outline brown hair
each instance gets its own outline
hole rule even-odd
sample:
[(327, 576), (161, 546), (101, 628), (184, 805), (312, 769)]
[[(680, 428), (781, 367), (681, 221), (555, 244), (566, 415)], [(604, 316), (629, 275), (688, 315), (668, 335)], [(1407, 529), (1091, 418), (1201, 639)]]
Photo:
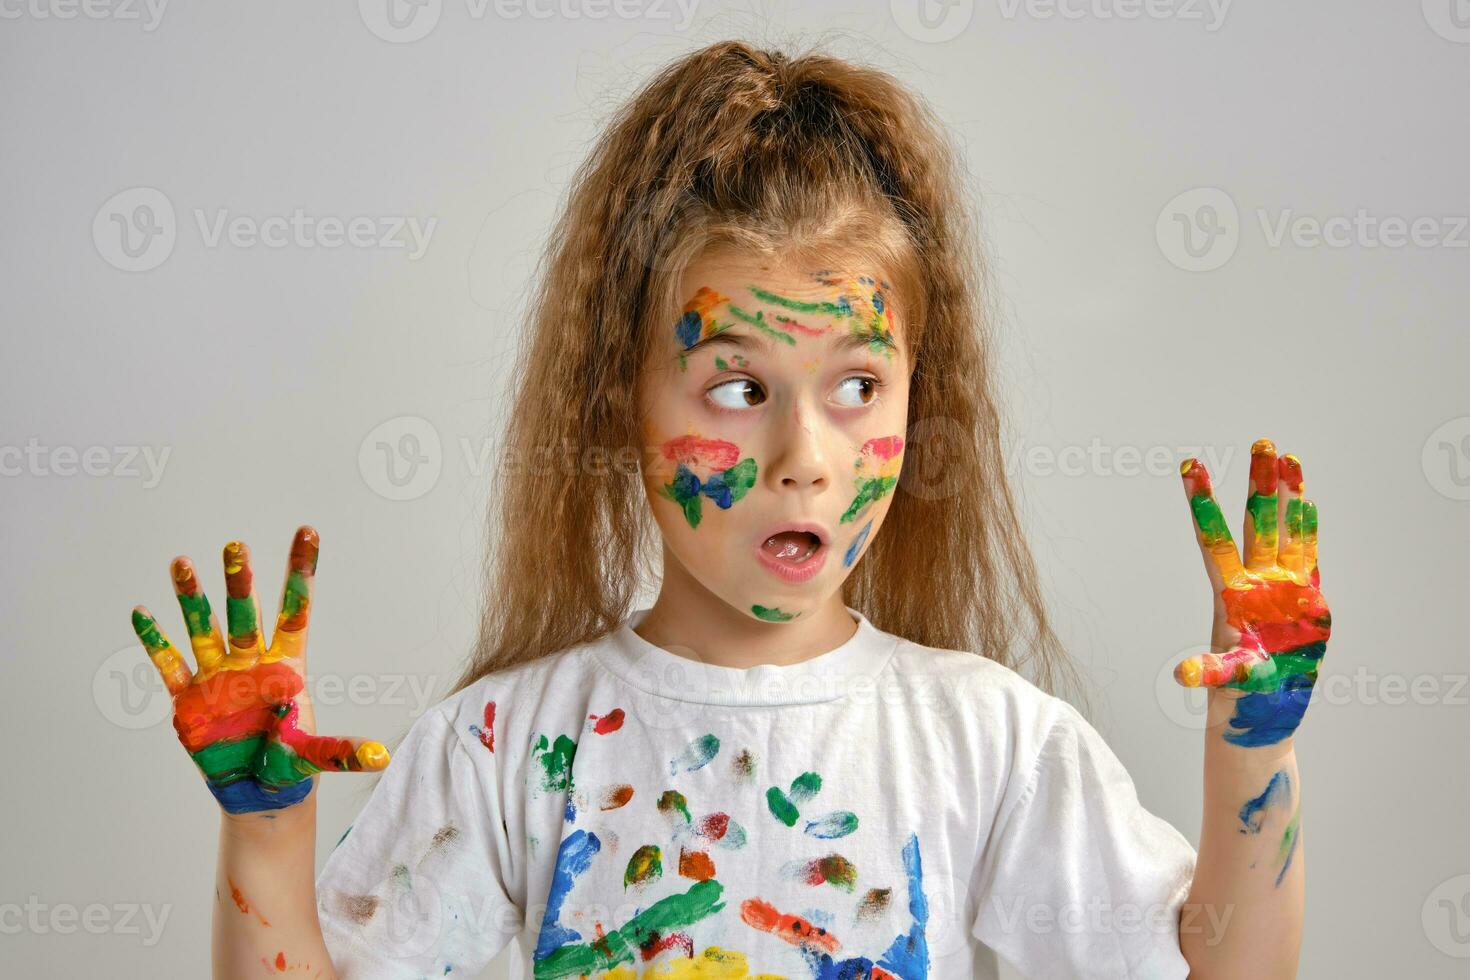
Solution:
[[(636, 465), (609, 466), (597, 447), (628, 447), (613, 457), (635, 460), (641, 443), (637, 407), (638, 378), (656, 326), (669, 327), (677, 314), (679, 273), (701, 250), (723, 246), (811, 258), (859, 253), (892, 277), (913, 368), (903, 472), (883, 526), (844, 585), (844, 601), (883, 629), (924, 645), (971, 651), (1025, 672), (1047, 691), (1075, 685), (1076, 672), (1049, 623), (1005, 469), (991, 346), (982, 300), (985, 270), (959, 184), (960, 166), (928, 109), (887, 73), (814, 52), (796, 56), (729, 41), (704, 47), (666, 66), (619, 110), (576, 175), (566, 205), (550, 237), (520, 356), (503, 460), (494, 477), (487, 596), (477, 646), (455, 690), (488, 674), (604, 635), (624, 621), (641, 583), (654, 581), (658, 538)], [(581, 459), (575, 471), (533, 462), (549, 453)]]

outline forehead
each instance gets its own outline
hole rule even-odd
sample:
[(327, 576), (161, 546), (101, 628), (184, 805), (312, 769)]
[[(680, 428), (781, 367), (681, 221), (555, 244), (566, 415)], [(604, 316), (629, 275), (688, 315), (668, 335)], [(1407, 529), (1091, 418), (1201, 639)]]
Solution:
[(817, 348), (864, 349), (890, 359), (901, 354), (901, 322), (891, 298), (892, 285), (880, 270), (855, 263), (803, 266), (728, 253), (703, 256), (685, 270), (680, 281), (680, 302), (670, 343), (680, 354), (711, 345), (810, 353)]

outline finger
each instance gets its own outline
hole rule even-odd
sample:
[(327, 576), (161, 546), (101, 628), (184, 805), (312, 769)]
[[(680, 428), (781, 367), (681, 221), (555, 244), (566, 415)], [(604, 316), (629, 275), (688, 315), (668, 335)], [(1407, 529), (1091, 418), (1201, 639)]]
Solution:
[(1198, 459), (1189, 458), (1181, 466), (1180, 471), (1197, 532), (1197, 540), (1205, 557), (1206, 565), (1217, 594), (1225, 588), (1241, 584), (1245, 578), (1245, 571), (1214, 495), (1208, 471)]
[(1204, 653), (1190, 656), (1181, 661), (1174, 670), (1174, 677), (1179, 684), (1186, 687), (1215, 687), (1248, 680), (1257, 664), (1264, 660), (1269, 662), (1269, 657), (1260, 651), (1253, 649), (1238, 648), (1222, 653)]
[(1299, 582), (1306, 581), (1306, 570), (1304, 566), (1304, 543), (1302, 513), (1303, 477), (1300, 461), (1293, 453), (1280, 456), (1278, 463), (1280, 482), (1279, 520), (1283, 529), (1278, 547), (1277, 564)]
[(1314, 588), (1320, 585), (1320, 576), (1317, 559), (1317, 507), (1314, 501), (1306, 499), (1302, 501), (1303, 565), (1307, 572), (1309, 582)]
[(255, 592), (249, 550), (242, 541), (231, 541), (223, 548), (223, 558), (227, 590), (227, 619), (229, 639), (229, 651), (223, 666), (227, 669), (244, 669), (257, 663), (264, 649), (261, 636), (259, 603)]
[(178, 650), (171, 643), (145, 607), (139, 606), (132, 611), (132, 624), (138, 638), (143, 644), (150, 660), (158, 670), (171, 696), (175, 696), (190, 685), (192, 677), (191, 672)]
[(376, 771), (386, 768), (390, 760), (389, 752), (382, 743), (372, 740), (314, 735), (301, 730), (299, 726), (299, 705), (293, 701), (286, 707), (276, 730), (277, 739), (292, 751), (297, 759), (292, 763), (297, 772), (307, 774), (322, 771)]
[(1246, 568), (1255, 571), (1273, 568), (1277, 562), (1278, 539), (1278, 465), (1276, 449), (1271, 440), (1263, 438), (1254, 443), (1251, 450), (1250, 485), (1244, 522), (1243, 535)]
[(207, 678), (219, 669), (225, 655), (225, 648), (222, 634), (207, 597), (199, 586), (195, 569), (188, 557), (180, 556), (172, 563), (171, 570), (176, 596), (184, 616), (200, 679)]
[(301, 526), (296, 532), (291, 545), (276, 624), (266, 659), (273, 660), (285, 657), (301, 657), (304, 653), (310, 614), (311, 596), (319, 550), (319, 535), (311, 526)]

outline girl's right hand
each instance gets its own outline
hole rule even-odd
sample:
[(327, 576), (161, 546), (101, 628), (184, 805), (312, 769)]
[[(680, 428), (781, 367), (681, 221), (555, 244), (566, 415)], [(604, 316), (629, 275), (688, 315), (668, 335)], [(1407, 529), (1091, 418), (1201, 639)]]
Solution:
[(174, 700), (174, 728), (223, 810), (232, 815), (281, 810), (307, 799), (314, 785), (314, 774), (324, 771), (376, 771), (387, 767), (390, 754), (379, 741), (315, 736), (313, 716), (304, 683), (306, 635), (320, 539), (313, 528), (302, 526), (293, 540), (278, 617), (269, 647), (264, 646), (248, 548), (239, 541), (224, 546), (228, 640), (227, 644), (188, 557), (177, 557), (170, 566), (176, 594), (185, 619), (196, 666), (193, 672), (143, 605), (132, 612), (134, 629)]

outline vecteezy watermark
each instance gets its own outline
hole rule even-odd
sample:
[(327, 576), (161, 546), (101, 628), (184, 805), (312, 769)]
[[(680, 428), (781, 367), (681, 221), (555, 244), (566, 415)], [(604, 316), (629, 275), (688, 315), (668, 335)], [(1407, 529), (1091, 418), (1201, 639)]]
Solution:
[(1036, 20), (1170, 20), (1184, 22), (1201, 22), (1206, 32), (1214, 32), (1223, 25), (1232, 0), (997, 0), (1003, 19), (1014, 20), (1022, 16)]
[(1448, 421), (1438, 427), (1426, 438), (1421, 455), (1422, 469), (1431, 487), (1445, 497), (1456, 500), (1470, 500), (1470, 416), (1461, 416)]
[[(1300, 214), (1291, 208), (1276, 209), (1258, 208), (1254, 211), (1265, 245), (1271, 248), (1398, 249), (1407, 247), (1456, 249), (1470, 247), (1470, 215), (1378, 215), (1362, 207), (1349, 214), (1321, 216)], [(1174, 266), (1187, 271), (1212, 271), (1223, 267), (1237, 252), (1244, 227), (1236, 204), (1229, 194), (1217, 187), (1200, 187), (1183, 192), (1166, 203), (1156, 219), (1155, 234), (1161, 252)]]
[(29, 19), (40, 20), (73, 20), (79, 17), (89, 20), (108, 20), (126, 22), (141, 22), (143, 31), (150, 32), (158, 27), (169, 0), (0, 0), (0, 19), (9, 20)]
[(1440, 883), (1427, 896), (1421, 910), (1421, 920), (1425, 935), (1433, 946), (1442, 953), (1453, 958), (1470, 958), (1470, 874), (1461, 874)]
[(908, 37), (924, 43), (940, 43), (953, 39), (965, 30), (972, 21), (975, 10), (975, 0), (890, 0), (890, 12), (895, 25)]
[(143, 489), (153, 489), (161, 481), (173, 446), (101, 446), (44, 445), (35, 437), (31, 437), (24, 445), (0, 444), (0, 477), (10, 478), (24, 476), (40, 478), (85, 476), (99, 478), (142, 479)]
[(172, 909), (171, 903), (158, 906), (147, 903), (91, 903), (84, 905), (63, 902), (55, 903), (44, 902), (37, 895), (30, 895), (25, 902), (0, 902), (0, 935), (15, 935), (26, 933), (38, 935), (51, 934), (70, 935), (80, 931), (93, 935), (134, 935), (142, 937), (141, 943), (145, 948), (157, 945)]
[[(672, 21), (675, 32), (688, 29), (700, 0), (463, 0), (466, 17), (477, 22), (492, 16), (500, 20), (520, 20), (601, 21), (609, 19), (657, 21)], [(436, 28), (442, 16), (444, 4), (441, 0), (358, 0), (359, 15), (363, 23), (372, 34), (389, 43), (410, 43), (423, 39)]]
[(990, 897), (991, 911), (1001, 931), (1008, 935), (1024, 932), (1036, 935), (1085, 933), (1089, 935), (1153, 933), (1163, 935), (1184, 934), (1203, 934), (1206, 946), (1217, 945), (1222, 939), (1235, 910), (1232, 903), (1219, 908), (1213, 905), (1188, 903), (1180, 906), (1159, 902), (1145, 904), (1117, 903), (1097, 895), (1085, 901), (1078, 899), (1062, 902), (1029, 901), (1023, 897), (1005, 897), (994, 895)]
[(1217, 482), (1226, 475), (1237, 447), (1227, 446), (1222, 453), (1213, 446), (1160, 446), (1106, 445), (1096, 436), (1086, 446), (1075, 444), (1056, 447), (1045, 445), (1029, 445), (1021, 438), (1008, 453), (1007, 469), (1013, 473), (1023, 470), (1026, 475), (1036, 477), (1066, 476), (1071, 477), (1094, 476), (1106, 477), (1177, 476), (1181, 462), (1191, 457), (1201, 459)]
[[(439, 218), (401, 215), (313, 215), (299, 207), (286, 214), (256, 215), (234, 213), (226, 208), (190, 210), (203, 247), (333, 249), (348, 247), (355, 249), (406, 250), (408, 261), (416, 261), (426, 252)], [(92, 230), (93, 241), (102, 258), (117, 269), (130, 272), (148, 271), (159, 266), (172, 254), (179, 235), (179, 224), (172, 201), (160, 190), (150, 187), (133, 187), (111, 196), (95, 213)]]
[[(94, 703), (107, 722), (126, 730), (143, 730), (161, 725), (173, 716), (173, 702), (157, 670), (149, 661), (141, 644), (135, 643), (116, 651), (104, 659), (95, 671), (92, 684)], [(309, 672), (304, 679), (305, 690), (314, 708), (328, 708), (339, 705), (406, 708), (410, 717), (418, 718), (432, 705), (436, 689), (443, 678), (435, 674), (358, 672), (347, 674), (332, 672)], [(221, 696), (229, 695), (226, 684)]]
[(1470, 43), (1470, 3), (1465, 0), (1421, 0), (1421, 7), (1425, 21), (1436, 34), (1455, 43)]

